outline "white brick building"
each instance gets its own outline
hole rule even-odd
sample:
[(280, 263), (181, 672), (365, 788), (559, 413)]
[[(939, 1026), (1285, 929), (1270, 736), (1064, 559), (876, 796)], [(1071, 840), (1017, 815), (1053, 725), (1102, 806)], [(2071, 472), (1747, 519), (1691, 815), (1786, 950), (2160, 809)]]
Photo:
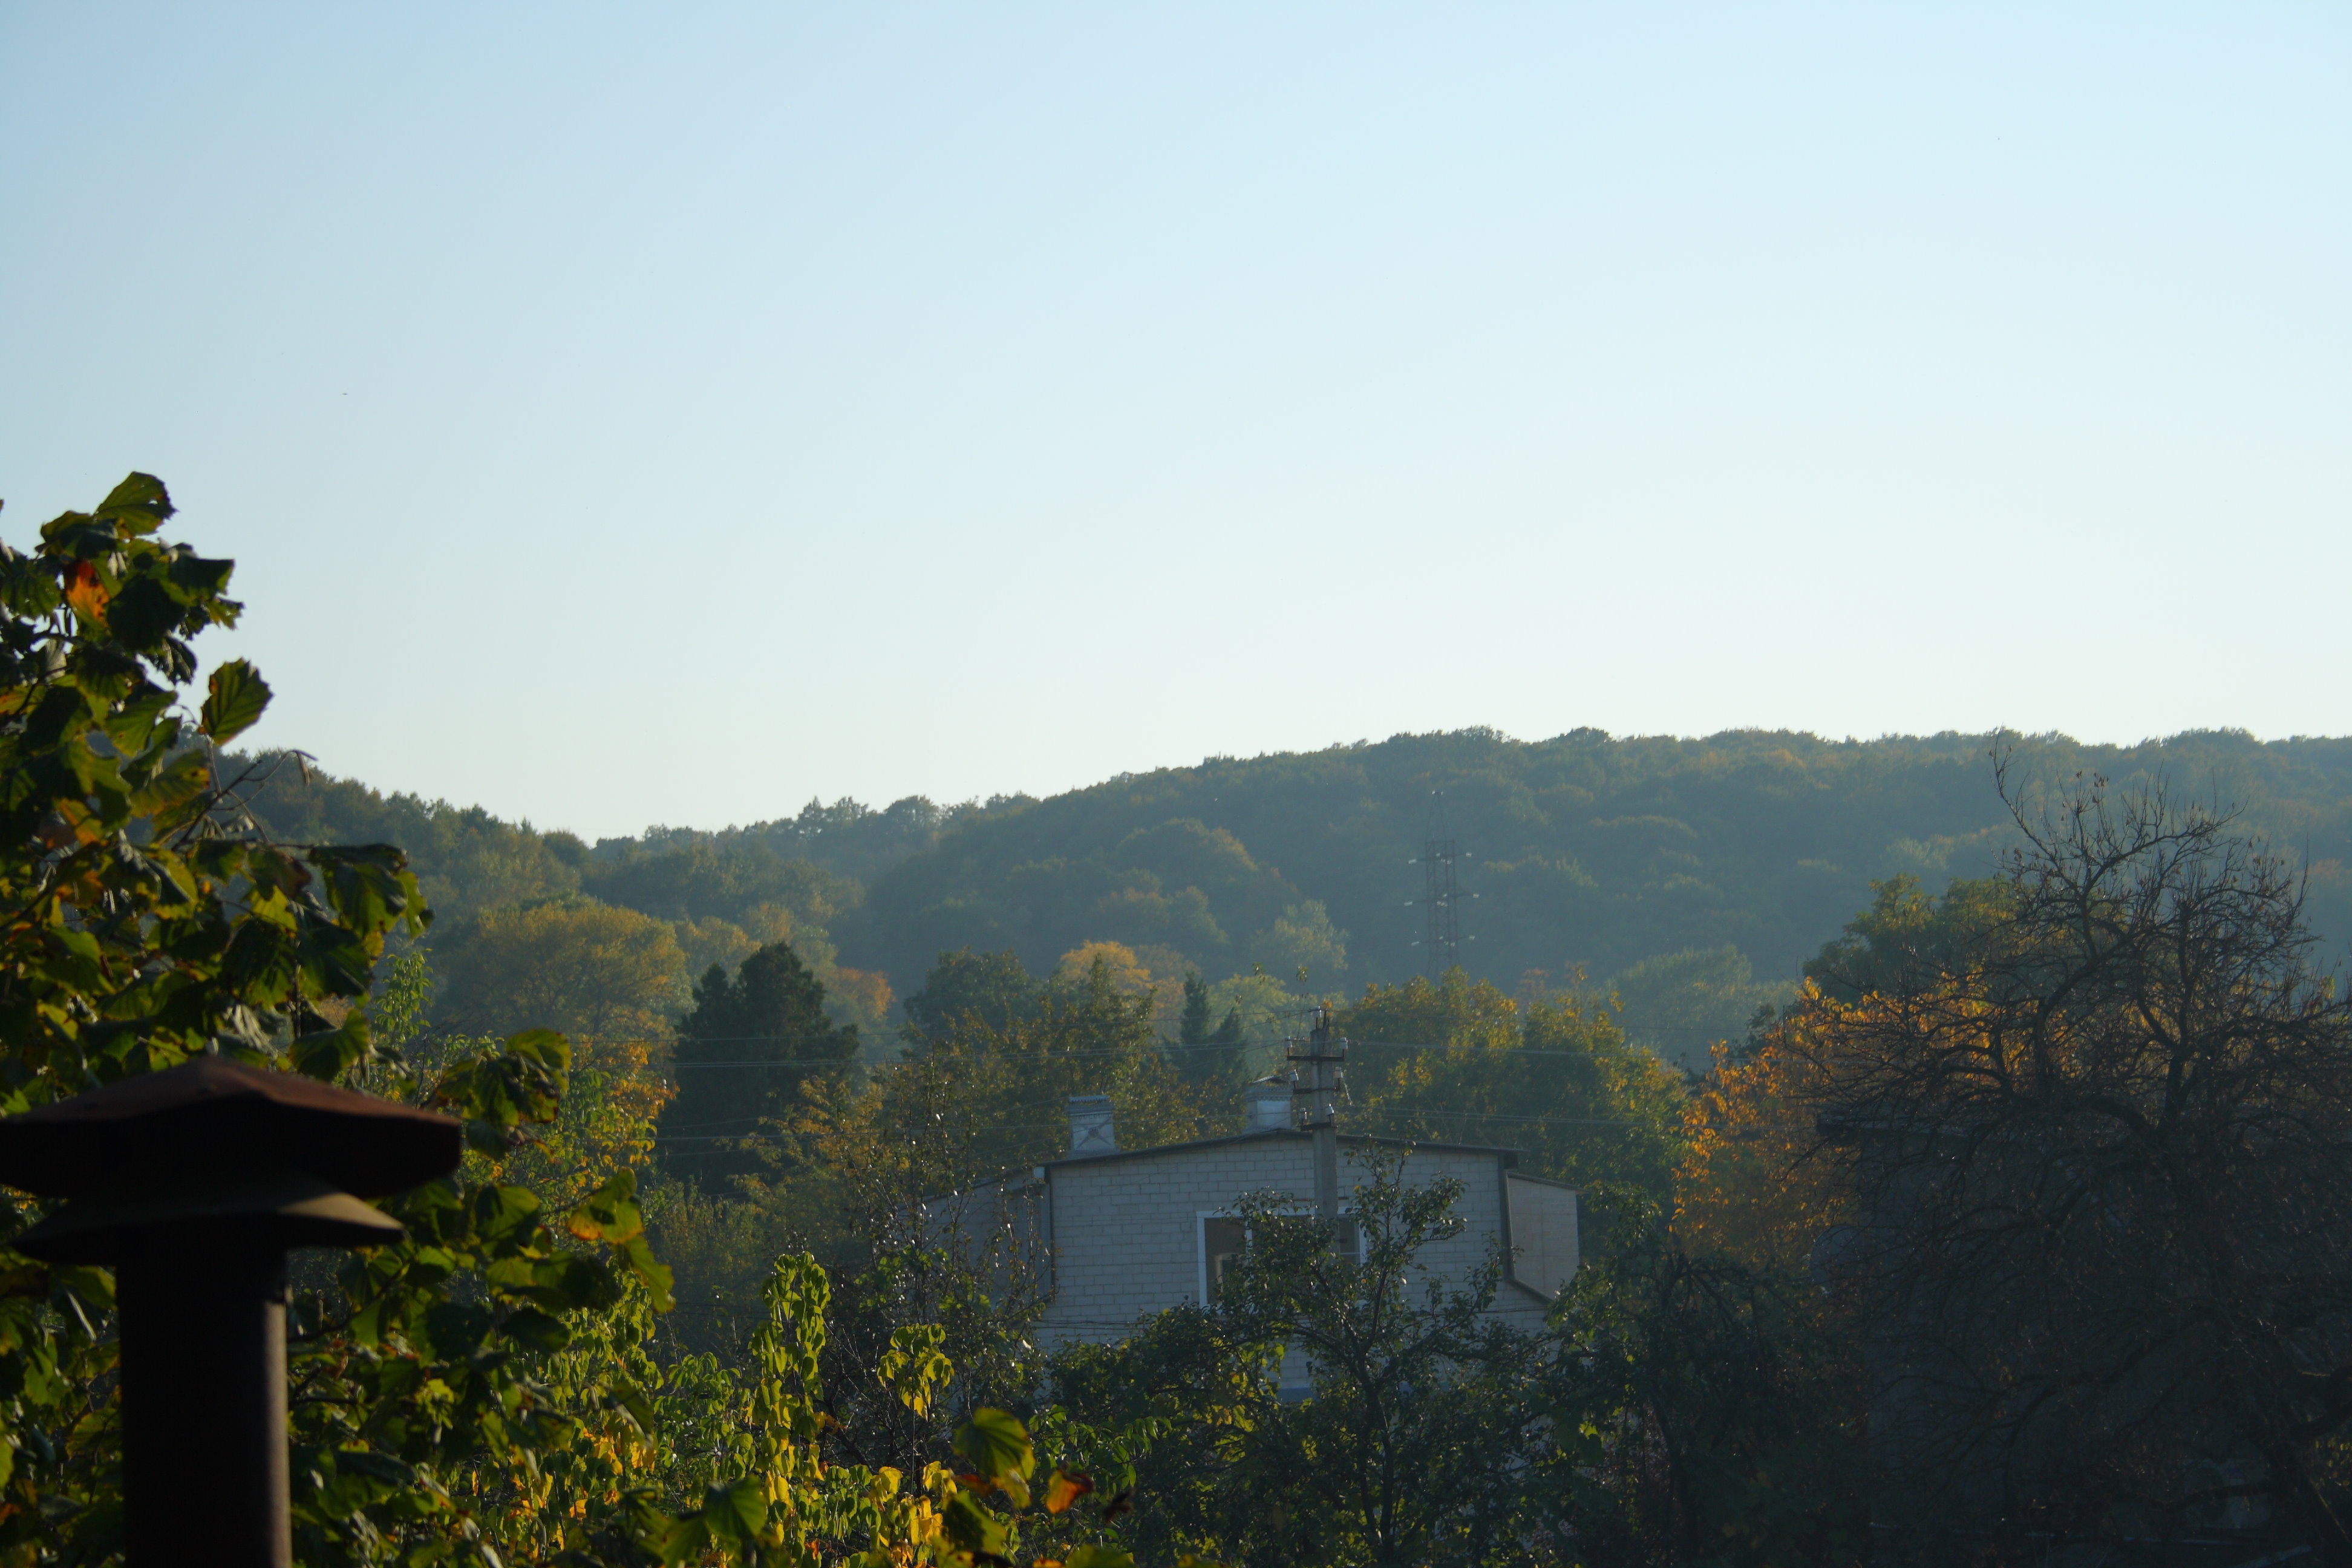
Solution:
[[(1234, 1210), (1245, 1194), (1293, 1194), (1304, 1213), (1314, 1209), (1313, 1134), (1288, 1127), (1286, 1103), (1270, 1107), (1269, 1124), (1241, 1134), (1133, 1151), (1116, 1150), (1106, 1101), (1090, 1097), (1072, 1100), (1073, 1154), (984, 1191), (936, 1200), (925, 1206), (935, 1226), (951, 1231), (1010, 1221), (1040, 1263), (1048, 1301), (1038, 1329), (1044, 1344), (1116, 1341), (1133, 1331), (1139, 1320), (1181, 1303), (1214, 1301), (1220, 1259), (1244, 1244)], [(1515, 1149), (1422, 1142), (1340, 1134), (1340, 1194), (1356, 1187), (1375, 1152), (1404, 1157), (1402, 1177), (1412, 1185), (1452, 1175), (1464, 1184), (1456, 1212), (1466, 1222), (1461, 1235), (1424, 1250), (1420, 1266), (1457, 1279), (1486, 1260), (1498, 1242), (1511, 1259), (1493, 1310), (1534, 1328), (1579, 1266), (1578, 1194), (1566, 1184), (1519, 1173)]]

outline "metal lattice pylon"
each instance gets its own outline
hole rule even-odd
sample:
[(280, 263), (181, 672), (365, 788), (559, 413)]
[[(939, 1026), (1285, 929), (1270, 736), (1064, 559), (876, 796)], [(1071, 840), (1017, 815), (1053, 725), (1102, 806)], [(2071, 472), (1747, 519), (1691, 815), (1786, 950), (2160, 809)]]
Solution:
[(1423, 900), (1427, 928), (1423, 947), (1428, 976), (1433, 984), (1460, 963), (1459, 888), (1457, 879), (1458, 845), (1450, 833), (1444, 810), (1443, 791), (1433, 794), (1432, 806), (1421, 863), (1424, 869), (1425, 889)]

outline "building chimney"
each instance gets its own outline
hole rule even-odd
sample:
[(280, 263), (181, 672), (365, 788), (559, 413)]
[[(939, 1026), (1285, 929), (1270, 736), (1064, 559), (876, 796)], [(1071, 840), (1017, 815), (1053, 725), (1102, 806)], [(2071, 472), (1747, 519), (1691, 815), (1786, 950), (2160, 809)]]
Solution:
[(1108, 1097), (1100, 1095), (1070, 1096), (1068, 1102), (1070, 1127), (1070, 1156), (1075, 1157), (1112, 1153), (1117, 1152), (1114, 1130), (1112, 1102)]
[(1292, 1124), (1293, 1090), (1286, 1077), (1277, 1075), (1256, 1080), (1246, 1087), (1244, 1096), (1248, 1131), (1287, 1130)]

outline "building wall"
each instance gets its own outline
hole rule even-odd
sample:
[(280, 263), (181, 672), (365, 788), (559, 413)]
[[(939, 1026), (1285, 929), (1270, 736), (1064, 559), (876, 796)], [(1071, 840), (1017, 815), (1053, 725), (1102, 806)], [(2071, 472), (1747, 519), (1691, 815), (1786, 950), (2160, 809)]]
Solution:
[[(1182, 1303), (1202, 1301), (1201, 1215), (1230, 1211), (1244, 1194), (1270, 1191), (1291, 1194), (1303, 1207), (1313, 1205), (1312, 1143), (1307, 1133), (1276, 1132), (1204, 1144), (1177, 1145), (1123, 1157), (1061, 1163), (1050, 1167), (1052, 1298), (1039, 1328), (1048, 1342), (1116, 1341), (1131, 1331), (1139, 1319)], [(1404, 1177), (1415, 1185), (1448, 1174), (1465, 1184), (1457, 1210), (1466, 1223), (1464, 1235), (1426, 1249), (1422, 1264), (1455, 1279), (1483, 1262), (1507, 1230), (1500, 1158), (1490, 1152), (1421, 1149), (1406, 1159)], [(1497, 1297), (1496, 1310), (1530, 1327), (1540, 1321), (1547, 1301), (1507, 1280)], [(1366, 1150), (1341, 1142), (1341, 1191), (1367, 1178)]]

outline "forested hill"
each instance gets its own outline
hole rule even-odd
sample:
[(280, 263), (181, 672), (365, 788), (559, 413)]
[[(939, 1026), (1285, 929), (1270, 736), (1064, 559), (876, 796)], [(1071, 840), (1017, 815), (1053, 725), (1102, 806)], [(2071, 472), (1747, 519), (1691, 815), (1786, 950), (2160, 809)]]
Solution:
[[(1955, 735), (1842, 742), (1790, 733), (1733, 732), (1702, 740), (1615, 739), (1590, 730), (1533, 743), (1476, 731), (1172, 769), (1113, 781), (978, 820), (874, 881), (844, 937), (868, 962), (911, 978), (943, 947), (1013, 947), (1033, 967), (1090, 938), (1169, 949), (1213, 976), (1261, 963), (1286, 975), (1315, 956), (1284, 933), (1284, 912), (1317, 900), (1346, 936), (1347, 981), (1398, 978), (1420, 967), (1419, 856), (1436, 791), (1462, 850), (1466, 966), (1509, 987), (1529, 970), (1601, 978), (1662, 954), (1736, 946), (1763, 979), (1788, 976), (1871, 897), (1870, 881), (1906, 871), (1932, 885), (1987, 868), (2011, 830), (1994, 782), (1989, 737)], [(2238, 733), (2197, 733), (2132, 748), (2085, 747), (2060, 738), (2021, 742), (2012, 770), (2020, 779), (2061, 780), (2092, 770), (2129, 789), (2163, 778), (2174, 792), (2241, 804), (2248, 823), (2313, 862), (2315, 915), (2330, 932), (2352, 932), (2352, 741), (2256, 742)]]
[[(1154, 771), (1038, 801), (1014, 797), (949, 809), (915, 798), (876, 812), (845, 801), (760, 826), (709, 834), (670, 828), (599, 844), (330, 780), (300, 786), (283, 772), (258, 802), (274, 826), (290, 836), (388, 837), (416, 855), (436, 904), (459, 918), (485, 907), (583, 893), (673, 921), (740, 920), (754, 905), (782, 905), (828, 929), (841, 963), (886, 973), (898, 995), (914, 989), (941, 951), (1011, 949), (1040, 973), (1087, 942), (1122, 943), (1137, 970), (1166, 983), (1195, 969), (1254, 1017), (1302, 995), (1401, 978), (1422, 968), (1419, 857), (1437, 798), (1461, 850), (1465, 966), (1507, 988), (1612, 979), (1667, 1033), (1717, 1031), (1785, 979), (1871, 898), (1871, 880), (1909, 872), (1931, 886), (1987, 868), (2012, 829), (1995, 787), (1989, 737), (1957, 735), (1839, 742), (1800, 734), (1738, 731), (1704, 739), (1613, 738), (1588, 730), (1534, 743), (1473, 731)], [(2035, 737), (2016, 743), (2014, 776), (2049, 782), (2096, 772), (2126, 790), (2163, 779), (2174, 793), (2238, 805), (2247, 826), (2308, 863), (2315, 923), (2332, 938), (2352, 931), (2352, 740), (2257, 741), (2237, 732), (2198, 732), (2124, 749)]]

